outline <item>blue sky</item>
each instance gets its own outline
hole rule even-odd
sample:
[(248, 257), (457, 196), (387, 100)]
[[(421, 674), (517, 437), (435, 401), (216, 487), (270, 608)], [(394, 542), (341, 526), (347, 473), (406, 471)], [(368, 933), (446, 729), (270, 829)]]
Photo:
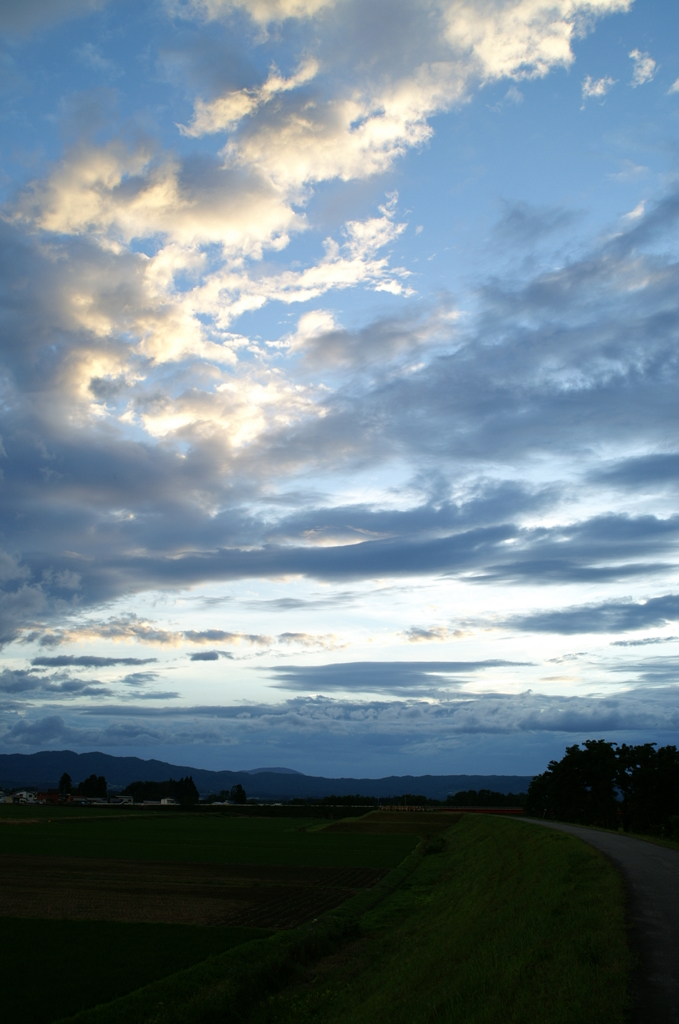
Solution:
[(234, 769), (273, 763), (326, 775), (539, 771), (569, 743), (592, 737), (666, 744), (679, 740), (678, 426), (677, 422), (679, 57), (675, 6), (648, 0), (165, 0), (27, 0), (0, 8), (2, 348), (0, 574), (0, 749), (5, 752), (70, 747)]

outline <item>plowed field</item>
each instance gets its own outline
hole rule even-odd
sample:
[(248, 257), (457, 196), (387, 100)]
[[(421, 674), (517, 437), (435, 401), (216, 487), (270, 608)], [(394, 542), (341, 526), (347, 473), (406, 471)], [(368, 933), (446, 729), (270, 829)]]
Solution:
[(0, 858), (0, 916), (215, 925), (233, 925), (272, 928), (294, 927), (336, 907), (362, 889), (373, 885), (386, 873), (386, 869), (232, 865), (184, 864), (180, 867), (166, 862), (132, 861), (78, 858), (7, 856)]

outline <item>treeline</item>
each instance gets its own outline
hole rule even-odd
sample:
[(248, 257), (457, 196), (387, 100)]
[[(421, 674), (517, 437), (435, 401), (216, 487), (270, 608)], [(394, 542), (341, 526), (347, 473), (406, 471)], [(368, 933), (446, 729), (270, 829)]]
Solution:
[(504, 794), (486, 789), (461, 791), (447, 798), (446, 803), (457, 807), (477, 807), (481, 808), (496, 807), (524, 807), (527, 799), (527, 793), (512, 794), (514, 793)]
[(526, 800), (526, 794), (505, 794), (483, 789), (478, 791), (473, 790), (463, 791), (448, 796), (445, 801), (427, 797), (421, 794), (404, 794), (381, 797), (368, 797), (357, 794), (340, 796), (332, 795), (321, 798), (295, 798), (288, 803), (295, 805), (307, 805), (358, 806), (375, 807), (387, 805), (402, 806), (443, 807), (447, 806), (464, 807), (523, 807)]
[(62, 796), (73, 795), (85, 798), (90, 798), (107, 799), (107, 785), (105, 777), (94, 774), (82, 781), (74, 788), (72, 784), (72, 780), (69, 774), (64, 772), (59, 781), (59, 792)]
[(566, 749), (565, 756), (559, 761), (551, 761), (546, 771), (535, 777), (529, 787), (525, 813), (537, 817), (662, 836), (679, 836), (679, 753), (674, 745), (656, 749), (656, 743), (637, 745), (618, 744), (602, 740), (586, 740), (582, 748), (577, 744)]
[(135, 803), (147, 800), (152, 801), (158, 801), (169, 798), (173, 799), (183, 806), (191, 806), (198, 803), (199, 794), (191, 775), (177, 780), (170, 779), (164, 782), (146, 781), (133, 782), (122, 791), (122, 795), (132, 796)]
[(236, 784), (228, 790), (221, 790), (219, 794), (210, 793), (204, 802), (208, 804), (213, 804), (218, 802), (222, 803), (226, 801), (230, 801), (237, 804), (242, 805), (247, 802), (247, 795), (241, 784)]

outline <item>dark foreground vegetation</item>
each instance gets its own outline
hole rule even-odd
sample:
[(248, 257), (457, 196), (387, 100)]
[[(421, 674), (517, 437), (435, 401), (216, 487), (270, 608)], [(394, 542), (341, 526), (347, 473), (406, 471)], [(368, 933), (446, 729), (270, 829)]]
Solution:
[(100, 807), (5, 807), (0, 809), (0, 955), (9, 984), (3, 990), (3, 1018), (25, 1024), (163, 1024), (353, 1022), (488, 1024), (623, 1022), (628, 959), (624, 921), (624, 897), (618, 875), (601, 855), (572, 837), (509, 819), (423, 808), (419, 811), (372, 811), (340, 820), (319, 816), (266, 817), (266, 808), (243, 805), (207, 811)]
[(674, 745), (656, 749), (656, 744), (620, 745), (600, 739), (568, 747), (562, 760), (550, 762), (547, 771), (535, 777), (529, 787), (525, 813), (537, 817), (615, 829), (668, 838), (679, 839), (679, 753)]

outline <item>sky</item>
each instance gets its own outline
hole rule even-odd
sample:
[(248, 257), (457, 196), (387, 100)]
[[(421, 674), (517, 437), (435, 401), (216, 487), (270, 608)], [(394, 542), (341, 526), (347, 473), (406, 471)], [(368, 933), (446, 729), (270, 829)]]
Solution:
[(184, 0), (5, 0), (0, 5), (0, 751), (97, 750), (217, 769), (283, 766), (316, 775), (535, 773), (583, 739), (679, 743), (679, 161), (679, 8), (665, 0)]

